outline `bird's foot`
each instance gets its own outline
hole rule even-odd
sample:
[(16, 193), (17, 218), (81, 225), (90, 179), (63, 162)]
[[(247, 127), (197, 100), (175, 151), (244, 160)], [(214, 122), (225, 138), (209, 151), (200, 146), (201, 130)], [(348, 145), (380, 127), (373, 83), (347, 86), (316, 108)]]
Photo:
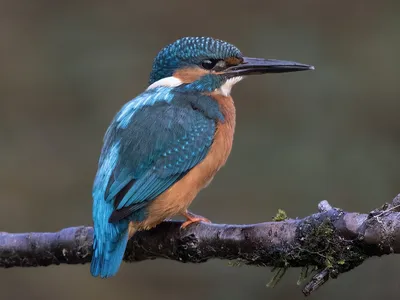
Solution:
[(186, 212), (182, 214), (187, 220), (181, 226), (182, 229), (186, 228), (188, 226), (193, 223), (203, 222), (206, 223), (211, 223), (211, 221), (206, 218), (192, 213), (188, 211), (186, 211)]

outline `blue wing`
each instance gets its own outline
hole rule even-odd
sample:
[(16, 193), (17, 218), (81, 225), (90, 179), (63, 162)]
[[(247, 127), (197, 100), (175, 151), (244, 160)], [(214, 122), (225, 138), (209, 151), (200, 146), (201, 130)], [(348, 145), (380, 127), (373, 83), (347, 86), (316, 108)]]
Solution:
[(106, 186), (104, 197), (106, 202), (113, 202), (114, 210), (110, 217), (109, 222), (115, 222), (125, 219), (140, 221), (144, 219), (146, 213), (145, 209), (148, 204), (182, 177), (191, 169), (204, 159), (207, 154), (212, 143), (216, 128), (216, 119), (224, 120), (216, 102), (207, 96), (202, 95), (201, 102), (197, 96), (164, 87), (155, 89), (147, 91), (132, 101), (127, 103), (117, 115), (106, 134), (100, 164), (105, 161), (112, 151), (114, 145), (118, 144), (118, 157), (116, 163), (112, 165), (112, 170), (108, 178), (103, 178), (94, 185)]

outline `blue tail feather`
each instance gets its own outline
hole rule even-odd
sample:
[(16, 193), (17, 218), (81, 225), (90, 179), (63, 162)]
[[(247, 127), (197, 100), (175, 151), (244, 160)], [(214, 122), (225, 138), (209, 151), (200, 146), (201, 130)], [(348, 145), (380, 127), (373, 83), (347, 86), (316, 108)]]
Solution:
[(128, 240), (128, 236), (129, 220), (124, 220), (114, 223), (109, 223), (109, 218), (114, 210), (112, 201), (105, 201), (106, 189), (108, 182), (117, 162), (120, 143), (116, 142), (102, 154), (99, 164), (99, 169), (96, 176), (93, 188), (93, 215), (94, 227), (93, 252), (91, 266), (91, 274), (96, 277), (99, 276), (103, 278), (114, 276), (118, 271), (123, 258)]
[(122, 222), (115, 224), (108, 224), (105, 226), (108, 230), (102, 231), (102, 229), (98, 228), (101, 232), (95, 231), (93, 246), (93, 255), (91, 265), (91, 274), (96, 277), (99, 276), (105, 278), (114, 276), (118, 271), (124, 256), (124, 254), (128, 240), (128, 222)]

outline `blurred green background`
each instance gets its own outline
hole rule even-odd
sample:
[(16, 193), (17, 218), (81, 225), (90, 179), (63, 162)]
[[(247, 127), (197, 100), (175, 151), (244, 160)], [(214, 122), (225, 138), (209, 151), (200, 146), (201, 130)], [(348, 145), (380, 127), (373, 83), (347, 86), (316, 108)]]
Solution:
[[(240, 83), (233, 91), (238, 113), (238, 122), (232, 156), (214, 181), (195, 201), (191, 210), (219, 223), (250, 223), (268, 221), (281, 207), (292, 217), (302, 217), (315, 212), (319, 201), (325, 199), (346, 210), (366, 212), (392, 199), (400, 190), (400, 137), (399, 102), (400, 4), (394, 1), (150, 1), (10, 1), (0, 1), (0, 161), (0, 230), (9, 232), (56, 231), (64, 227), (91, 224), (91, 189), (104, 133), (112, 118), (122, 105), (145, 89), (153, 58), (163, 46), (183, 36), (212, 36), (234, 43), (248, 56), (288, 59), (315, 65), (317, 71), (252, 77)], [(299, 270), (291, 269), (275, 290), (264, 287), (271, 277), (269, 268), (229, 267), (227, 261), (211, 261), (200, 266), (157, 260), (122, 266), (116, 278), (101, 281), (90, 276), (89, 265), (22, 269), (0, 269), (0, 299), (199, 299), (304, 299), (296, 283)], [(330, 282), (316, 293), (310, 299), (397, 299), (400, 291), (399, 256), (369, 260), (357, 269)]]

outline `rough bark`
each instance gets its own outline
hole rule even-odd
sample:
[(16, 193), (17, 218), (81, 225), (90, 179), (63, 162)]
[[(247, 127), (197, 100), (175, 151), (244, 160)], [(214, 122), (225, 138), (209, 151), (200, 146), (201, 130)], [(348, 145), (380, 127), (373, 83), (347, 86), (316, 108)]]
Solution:
[[(275, 221), (248, 225), (198, 224), (192, 225), (185, 229), (180, 229), (181, 222), (173, 221), (164, 222), (152, 230), (139, 232), (129, 241), (124, 260), (128, 262), (133, 262), (159, 258), (169, 259), (182, 262), (201, 263), (211, 259), (221, 259), (232, 260), (236, 263), (277, 268), (276, 274), (270, 284), (275, 285), (283, 275), (286, 269), (292, 267), (302, 267), (301, 281), (311, 277), (303, 289), (304, 295), (309, 295), (328, 280), (353, 269), (370, 257), (400, 252), (400, 214), (398, 210), (400, 202), (400, 194), (392, 202), (368, 214), (348, 212), (332, 207), (324, 200), (318, 205), (319, 212), (301, 219), (287, 219), (282, 213)], [(52, 233), (0, 233), (0, 267), (6, 268), (15, 267), (32, 267), (65, 264), (83, 264), (91, 262), (93, 231), (92, 227), (81, 226), (62, 229), (61, 231)]]

